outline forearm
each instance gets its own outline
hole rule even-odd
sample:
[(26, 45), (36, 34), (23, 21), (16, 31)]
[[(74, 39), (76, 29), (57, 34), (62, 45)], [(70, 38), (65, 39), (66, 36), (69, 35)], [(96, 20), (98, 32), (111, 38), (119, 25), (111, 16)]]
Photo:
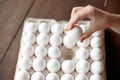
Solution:
[(120, 15), (110, 14), (109, 14), (108, 18), (108, 22), (107, 25), (108, 23), (108, 28), (109, 28), (119, 34), (120, 34)]

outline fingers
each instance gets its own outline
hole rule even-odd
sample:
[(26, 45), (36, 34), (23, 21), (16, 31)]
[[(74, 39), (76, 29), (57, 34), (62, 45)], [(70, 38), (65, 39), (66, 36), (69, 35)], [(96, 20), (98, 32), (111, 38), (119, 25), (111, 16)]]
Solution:
[(81, 9), (85, 7), (74, 7), (72, 10), (71, 17), (77, 12)]
[(73, 28), (74, 27), (74, 23), (75, 25), (80, 19), (84, 19), (84, 18), (88, 17), (88, 13), (86, 9), (82, 8), (80, 10), (73, 14), (73, 15), (68, 23), (67, 27), (68, 26), (65, 30), (69, 30)]

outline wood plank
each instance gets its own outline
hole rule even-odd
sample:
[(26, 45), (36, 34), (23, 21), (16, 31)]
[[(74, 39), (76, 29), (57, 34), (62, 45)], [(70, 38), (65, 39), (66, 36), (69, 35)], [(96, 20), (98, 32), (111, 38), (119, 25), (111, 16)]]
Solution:
[[(96, 0), (36, 0), (33, 6), (30, 11), (30, 12), (27, 17), (28, 19), (28, 17), (41, 18), (52, 18), (58, 20), (69, 20), (71, 11), (74, 6), (78, 6), (81, 5), (81, 6), (83, 5), (84, 6), (88, 4), (92, 4), (91, 2)], [(10, 47), (5, 56), (0, 66), (0, 73), (3, 73), (1, 74), (0, 75), (0, 79), (3, 80), (13, 80), (14, 75), (15, 67), (17, 61), (18, 53), (17, 55), (18, 51), (19, 45), (21, 33), (22, 32), (22, 28), (21, 28), (13, 41), (13, 42)], [(100, 6), (97, 5), (97, 7), (102, 8), (103, 2), (103, 0), (101, 0), (101, 3), (96, 3), (98, 4), (101, 4)], [(95, 3), (94, 5), (96, 5)], [(7, 65), (9, 66), (6, 66)]]
[(15, 36), (15, 35), (23, 21), (27, 13), (32, 5), (32, 4), (34, 0), (1, 0), (0, 3), (0, 64), (2, 60), (2, 59), (4, 56), (12, 41)]

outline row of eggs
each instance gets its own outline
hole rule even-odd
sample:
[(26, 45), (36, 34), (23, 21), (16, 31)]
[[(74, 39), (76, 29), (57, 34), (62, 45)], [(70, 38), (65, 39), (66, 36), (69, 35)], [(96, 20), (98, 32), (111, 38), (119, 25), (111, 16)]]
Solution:
[[(68, 73), (64, 74), (59, 78), (58, 74), (56, 73), (48, 73), (46, 76), (46, 78), (43, 73), (39, 72), (36, 72), (31, 75), (31, 80), (99, 80), (103, 80), (103, 77), (102, 76), (98, 74), (94, 74), (90, 76), (90, 79), (88, 77), (86, 74), (78, 74), (77, 77), (76, 75), (74, 79), (74, 76)], [(16, 80), (30, 80), (30, 76), (28, 72), (26, 71), (19, 71), (16, 77)]]

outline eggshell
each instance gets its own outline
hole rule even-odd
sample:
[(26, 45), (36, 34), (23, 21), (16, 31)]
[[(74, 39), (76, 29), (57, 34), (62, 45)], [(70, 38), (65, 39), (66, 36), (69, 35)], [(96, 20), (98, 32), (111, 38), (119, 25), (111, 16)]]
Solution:
[(30, 80), (30, 76), (28, 72), (26, 71), (18, 71), (15, 77), (15, 80)]
[(95, 61), (102, 60), (103, 58), (103, 53), (101, 49), (99, 48), (93, 48), (90, 53), (90, 58)]
[(60, 64), (58, 60), (56, 59), (50, 59), (47, 64), (47, 68), (49, 72), (56, 72), (60, 70)]
[(43, 71), (46, 67), (46, 61), (42, 58), (35, 58), (33, 61), (33, 69), (36, 71)]
[(57, 58), (61, 57), (62, 54), (60, 49), (56, 46), (51, 46), (48, 50), (48, 56), (51, 58)]
[(88, 27), (84, 24), (80, 24), (79, 26), (81, 27), (83, 34), (86, 30), (87, 32)]
[(37, 40), (36, 41), (38, 45), (40, 45), (44, 46), (48, 44), (49, 42), (49, 36), (45, 33), (40, 33), (39, 35), (38, 33)]
[(22, 56), (28, 57), (32, 57), (34, 54), (34, 49), (32, 45), (29, 45), (28, 44), (24, 45), (21, 49), (21, 52)]
[(89, 54), (88, 50), (84, 48), (81, 48), (77, 50), (76, 53), (76, 58), (81, 59), (88, 59), (89, 55)]
[(75, 43), (80, 40), (80, 36), (82, 35), (82, 30), (79, 26), (75, 26), (72, 30), (69, 30), (66, 36), (68, 37), (70, 41), (75, 42)]
[(62, 40), (61, 36), (57, 34), (53, 34), (50, 38), (50, 44), (54, 46), (60, 46), (62, 44)]
[(24, 44), (34, 44), (35, 42), (35, 35), (32, 33), (26, 33), (24, 37), (23, 36), (23, 40)]
[(103, 46), (103, 42), (101, 38), (99, 37), (93, 37), (91, 40), (91, 44), (90, 42), (91, 46), (91, 47), (96, 48), (96, 47), (99, 48)]
[(102, 76), (98, 74), (93, 74), (90, 78), (90, 80), (104, 80)]
[(89, 70), (90, 66), (88, 61), (84, 60), (79, 60), (76, 65), (76, 71), (79, 73), (87, 73)]
[(59, 23), (55, 23), (53, 26), (52, 24), (51, 31), (53, 34), (62, 34), (63, 32), (63, 25), (62, 27)]
[(48, 23), (44, 22), (40, 23), (39, 23), (38, 27), (38, 31), (41, 33), (49, 33), (50, 31), (50, 25), (49, 27)]
[(73, 61), (69, 60), (65, 60), (62, 64), (62, 71), (65, 73), (72, 73), (74, 71), (75, 67), (75, 65)]
[(28, 70), (32, 67), (32, 63), (31, 59), (30, 59), (27, 57), (22, 57), (20, 61), (19, 62), (19, 68), (22, 70)]
[(27, 22), (24, 24), (24, 28), (25, 32), (29, 32), (34, 33), (37, 31), (37, 27), (35, 23), (36, 22)]
[(47, 48), (43, 46), (37, 46), (35, 49), (35, 55), (38, 57), (46, 57), (47, 55)]
[(59, 80), (59, 76), (55, 73), (49, 73), (48, 75), (47, 73), (46, 80)]
[(61, 77), (61, 80), (74, 80), (74, 78), (71, 74), (65, 73), (67, 74), (63, 74)]
[(95, 32), (91, 35), (94, 37), (99, 37), (103, 35), (103, 31), (101, 30)]
[(78, 74), (75, 78), (75, 80), (89, 80), (87, 75), (83, 74)]
[(31, 75), (31, 80), (45, 80), (45, 75), (44, 77), (43, 73), (39, 72), (36, 72)]
[(66, 35), (63, 39), (63, 43), (64, 45), (67, 49), (71, 49), (75, 46), (75, 42), (70, 41), (68, 37)]
[(81, 48), (85, 48), (89, 46), (90, 42), (89, 38), (86, 39), (82, 42), (78, 41), (77, 44), (77, 46)]
[(91, 66), (91, 72), (94, 73), (98, 73), (98, 74), (103, 72), (104, 70), (104, 64), (103, 63), (99, 61), (96, 61), (92, 63)]

